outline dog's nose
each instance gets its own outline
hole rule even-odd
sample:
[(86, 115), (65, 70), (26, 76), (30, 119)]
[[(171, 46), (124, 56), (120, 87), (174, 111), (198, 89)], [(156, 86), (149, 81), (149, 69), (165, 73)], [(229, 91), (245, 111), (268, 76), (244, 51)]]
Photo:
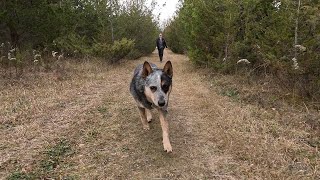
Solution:
[(158, 103), (159, 106), (162, 107), (165, 105), (165, 101), (163, 100), (159, 100)]

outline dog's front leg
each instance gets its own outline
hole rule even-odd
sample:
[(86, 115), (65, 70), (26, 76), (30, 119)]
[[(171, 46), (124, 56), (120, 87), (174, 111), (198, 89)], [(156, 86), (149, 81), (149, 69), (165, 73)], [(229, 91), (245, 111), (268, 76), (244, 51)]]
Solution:
[(143, 127), (143, 129), (148, 130), (150, 129), (149, 125), (147, 121), (146, 113), (146, 109), (144, 108), (138, 107), (140, 114), (141, 120)]
[(163, 142), (163, 146), (165, 151), (169, 153), (170, 152), (172, 152), (172, 149), (171, 144), (169, 138), (169, 126), (168, 122), (166, 118), (167, 112), (161, 109), (159, 109), (160, 118), (161, 128), (162, 126)]
[(147, 121), (149, 124), (152, 120), (152, 115), (151, 110), (147, 109), (145, 109), (146, 113)]

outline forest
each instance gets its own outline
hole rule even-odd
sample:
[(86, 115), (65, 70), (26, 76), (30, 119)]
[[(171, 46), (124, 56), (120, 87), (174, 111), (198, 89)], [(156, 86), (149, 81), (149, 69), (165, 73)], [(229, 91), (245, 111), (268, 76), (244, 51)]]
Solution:
[(109, 61), (114, 62), (125, 57), (135, 59), (144, 55), (150, 53), (154, 50), (154, 40), (159, 31), (158, 24), (152, 13), (152, 8), (146, 6), (143, 1), (133, 1), (121, 2), (118, 0), (111, 0), (107, 1), (103, 0), (46, 0), (28, 1), (6, 0), (0, 2), (0, 38), (1, 68), (8, 69), (15, 67), (19, 76), (25, 66), (32, 66), (36, 63), (41, 65), (48, 64), (48, 58), (53, 57), (79, 57), (92, 56), (101, 57)]
[(235, 74), (242, 71), (246, 76), (271, 76), (289, 89), (296, 89), (301, 96), (307, 97), (319, 102), (320, 90), (320, 0), (243, 0), (239, 1), (235, 0), (184, 0), (175, 18), (167, 24), (165, 31), (165, 35), (168, 39), (168, 43), (173, 52), (180, 53), (187, 53), (190, 59), (196, 64), (205, 66), (222, 73)]

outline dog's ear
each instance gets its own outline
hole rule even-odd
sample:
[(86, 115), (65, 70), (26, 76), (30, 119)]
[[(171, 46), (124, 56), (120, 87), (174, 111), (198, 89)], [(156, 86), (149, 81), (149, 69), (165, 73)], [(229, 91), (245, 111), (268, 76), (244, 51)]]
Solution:
[(171, 61), (167, 61), (163, 69), (163, 72), (167, 74), (168, 76), (172, 77), (173, 75), (173, 69)]
[(144, 78), (145, 78), (153, 72), (153, 71), (150, 64), (146, 61), (145, 61), (143, 65), (142, 76)]

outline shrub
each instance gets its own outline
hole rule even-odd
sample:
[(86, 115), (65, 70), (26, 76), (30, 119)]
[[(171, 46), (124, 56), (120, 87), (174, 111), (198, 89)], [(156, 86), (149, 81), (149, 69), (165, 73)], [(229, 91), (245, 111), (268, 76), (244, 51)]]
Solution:
[(90, 48), (88, 47), (88, 43), (85, 37), (80, 37), (79, 35), (73, 34), (69, 34), (69, 35), (62, 37), (57, 38), (53, 43), (53, 49), (59, 50), (62, 51), (67, 55), (71, 56), (75, 56), (89, 54), (90, 52)]
[(103, 57), (113, 63), (117, 62), (118, 61), (123, 58), (131, 52), (134, 51), (134, 42), (133, 40), (129, 40), (125, 38), (124, 38), (119, 41), (115, 41), (112, 45), (103, 43), (97, 43), (93, 45), (92, 51), (93, 55)]
[(115, 62), (125, 57), (129, 52), (133, 50), (134, 46), (134, 41), (124, 38), (120, 41), (115, 41), (113, 45), (111, 46), (112, 62)]
[(136, 49), (134, 49), (130, 51), (126, 57), (129, 59), (136, 59), (142, 56), (143, 56), (143, 52), (142, 54), (139, 50)]

